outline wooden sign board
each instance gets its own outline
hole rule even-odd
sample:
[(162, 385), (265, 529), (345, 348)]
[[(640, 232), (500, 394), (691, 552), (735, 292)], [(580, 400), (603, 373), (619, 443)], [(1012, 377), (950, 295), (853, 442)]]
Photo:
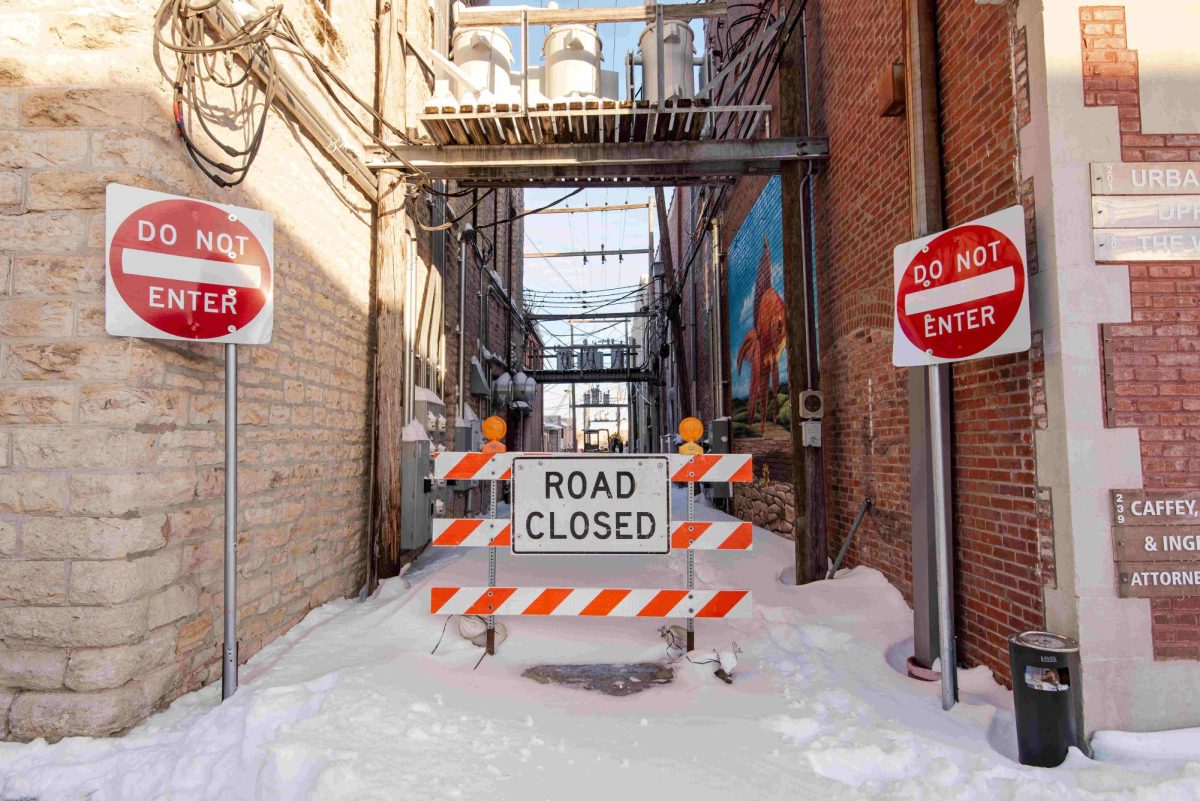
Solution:
[(1114, 526), (1200, 526), (1200, 490), (1163, 490), (1115, 489), (1110, 491), (1111, 520)]
[(1171, 526), (1113, 526), (1114, 559), (1118, 562), (1133, 561), (1141, 562), (1184, 561), (1200, 561), (1200, 525), (1175, 525)]
[(1092, 198), (1093, 227), (1098, 229), (1111, 228), (1177, 228), (1200, 225), (1200, 194), (1176, 196), (1097, 196)]
[(1200, 491), (1170, 490), (1115, 489), (1109, 492), (1114, 554), (1119, 574), (1119, 597), (1140, 598), (1200, 596)]
[(1094, 259), (1098, 262), (1161, 261), (1200, 261), (1200, 228), (1138, 228), (1116, 229), (1094, 229)]
[(1119, 582), (1119, 596), (1126, 598), (1150, 598), (1163, 597), (1200, 596), (1200, 563), (1172, 564), (1127, 562), (1118, 564)]
[(1200, 162), (1104, 162), (1091, 164), (1092, 195), (1177, 195), (1200, 194)]

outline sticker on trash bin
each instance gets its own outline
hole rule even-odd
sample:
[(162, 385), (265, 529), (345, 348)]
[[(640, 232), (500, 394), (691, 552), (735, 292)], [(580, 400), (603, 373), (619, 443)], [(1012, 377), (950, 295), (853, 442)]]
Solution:
[(1066, 670), (1050, 667), (1026, 666), (1025, 671), (1025, 682), (1028, 687), (1036, 690), (1057, 692), (1069, 690), (1068, 676)]

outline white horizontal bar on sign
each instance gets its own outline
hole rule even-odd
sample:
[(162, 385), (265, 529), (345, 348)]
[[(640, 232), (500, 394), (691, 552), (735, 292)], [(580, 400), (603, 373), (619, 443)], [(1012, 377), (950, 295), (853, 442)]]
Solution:
[(508, 519), (502, 518), (472, 518), (456, 519), (434, 518), (432, 522), (432, 546), (440, 547), (511, 547), (511, 525)]
[(751, 550), (753, 541), (753, 528), (750, 522), (678, 521), (671, 522), (671, 550), (729, 550), (740, 551)]
[(1183, 195), (1200, 193), (1200, 162), (1102, 162), (1091, 164), (1092, 195)]
[(247, 288), (261, 288), (261, 270), (257, 266), (230, 262), (211, 260), (126, 248), (121, 257), (123, 273), (145, 277)]
[(671, 482), (703, 482), (708, 483), (747, 482), (753, 479), (752, 458), (750, 454), (703, 454), (699, 455), (671, 454), (670, 459)]
[(1200, 194), (1172, 196), (1098, 196), (1092, 198), (1093, 228), (1137, 228), (1158, 227), (1177, 228), (1200, 225)]
[(641, 617), (746, 618), (752, 613), (753, 601), (750, 591), (736, 590), (508, 587), (432, 587), (430, 593), (430, 612), (435, 614), (604, 617)]
[(1200, 228), (1144, 228), (1140, 229), (1094, 229), (1094, 259), (1099, 262), (1162, 261), (1200, 261)]
[(950, 283), (910, 293), (904, 299), (905, 313), (911, 315), (984, 299), (996, 295), (1011, 291), (1015, 288), (1015, 272), (1013, 266), (1004, 268)]
[(511, 463), (513, 456), (521, 454), (505, 453), (490, 454), (473, 452), (437, 452), (433, 453), (434, 471), (434, 478), (450, 480), (509, 480), (511, 476)]

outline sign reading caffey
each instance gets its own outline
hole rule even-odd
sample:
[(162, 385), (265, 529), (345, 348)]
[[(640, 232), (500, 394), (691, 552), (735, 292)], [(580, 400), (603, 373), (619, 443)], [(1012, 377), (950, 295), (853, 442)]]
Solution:
[(1111, 490), (1110, 496), (1114, 557), (1118, 563), (1119, 593), (1122, 597), (1200, 596), (1200, 491), (1144, 490)]
[(619, 456), (611, 457), (517, 457), (513, 461), (512, 549), (514, 553), (665, 554), (670, 550), (670, 530), (668, 460), (665, 456)]

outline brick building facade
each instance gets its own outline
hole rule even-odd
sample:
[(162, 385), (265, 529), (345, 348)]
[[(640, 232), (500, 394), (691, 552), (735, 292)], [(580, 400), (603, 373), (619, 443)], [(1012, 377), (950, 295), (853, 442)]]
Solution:
[[(960, 659), (966, 666), (986, 665), (999, 680), (1009, 682), (1006, 637), (1019, 630), (1045, 628), (1077, 636), (1083, 647), (1087, 728), (1194, 725), (1197, 719), (1161, 700), (1197, 676), (1198, 606), (1194, 597), (1118, 598), (1109, 530), (1108, 490), (1120, 488), (1198, 489), (1197, 267), (1188, 262), (1097, 265), (1091, 257), (1088, 162), (1192, 161), (1200, 158), (1200, 124), (1179, 100), (1198, 96), (1197, 64), (1179, 71), (1179, 48), (1155, 42), (1174, 26), (1165, 10), (1145, 1), (1105, 6), (940, 0), (936, 4), (938, 130), (944, 223), (948, 227), (1015, 205), (1024, 205), (1033, 314), (1031, 351), (959, 364), (952, 367), (952, 465), (956, 629)], [(831, 155), (814, 184), (818, 341), (826, 413), (822, 424), (829, 556), (840, 547), (864, 498), (874, 503), (847, 556), (847, 563), (879, 568), (910, 601), (914, 600), (908, 371), (892, 367), (892, 248), (915, 237), (911, 220), (908, 127), (904, 117), (881, 114), (881, 89), (905, 60), (904, 2), (809, 1), (805, 21), (815, 134), (828, 135)], [(720, 220), (722, 257), (763, 187), (762, 179), (742, 179), (725, 194)], [(1154, 92), (1143, 89), (1138, 57), (1150, 49), (1160, 54)], [(760, 482), (739, 495), (739, 508), (753, 518), (765, 503)], [(691, 314), (684, 288), (685, 319), (703, 330), (720, 318)], [(701, 383), (696, 407), (707, 411), (717, 390)], [(731, 375), (729, 342), (723, 342), (724, 377)], [(791, 314), (803, 307), (794, 291), (786, 299)], [(784, 208), (784, 226), (803, 224)]]

